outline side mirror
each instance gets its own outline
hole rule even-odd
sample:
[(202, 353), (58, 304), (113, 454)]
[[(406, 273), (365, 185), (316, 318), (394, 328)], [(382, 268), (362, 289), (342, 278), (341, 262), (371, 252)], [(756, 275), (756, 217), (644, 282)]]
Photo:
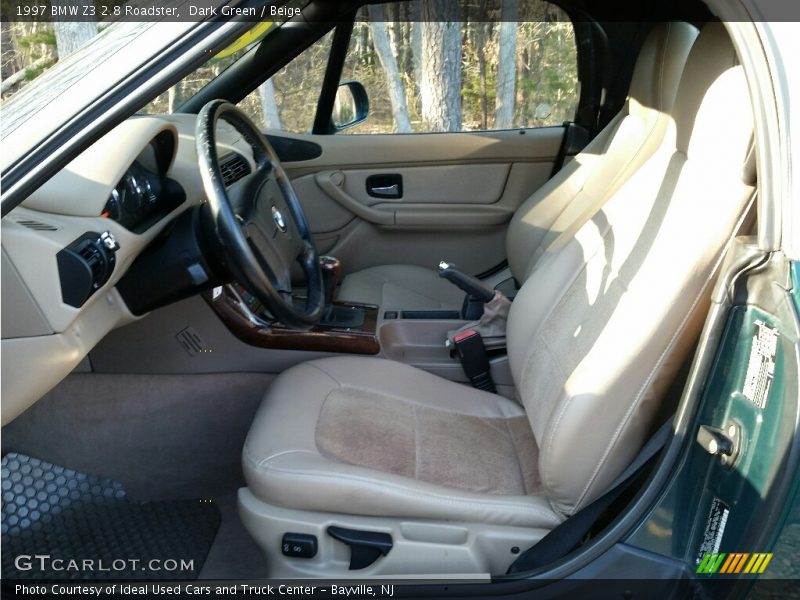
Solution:
[(337, 90), (331, 117), (331, 123), (334, 131), (340, 131), (358, 124), (364, 121), (367, 117), (369, 113), (369, 102), (367, 93), (363, 85), (357, 81), (341, 82)]

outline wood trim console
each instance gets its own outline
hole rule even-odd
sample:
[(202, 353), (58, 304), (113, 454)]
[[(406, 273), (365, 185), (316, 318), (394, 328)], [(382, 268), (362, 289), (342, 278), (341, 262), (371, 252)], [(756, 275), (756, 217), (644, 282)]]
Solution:
[(296, 330), (287, 328), (279, 323), (270, 322), (260, 317), (262, 310), (258, 305), (251, 307), (243, 298), (244, 290), (237, 284), (228, 284), (203, 293), (203, 296), (225, 325), (237, 338), (251, 345), (266, 348), (344, 353), (373, 355), (379, 353), (380, 345), (376, 334), (379, 311), (378, 306), (336, 301), (335, 305), (364, 309), (364, 324), (357, 328), (343, 328), (318, 325), (308, 330)]

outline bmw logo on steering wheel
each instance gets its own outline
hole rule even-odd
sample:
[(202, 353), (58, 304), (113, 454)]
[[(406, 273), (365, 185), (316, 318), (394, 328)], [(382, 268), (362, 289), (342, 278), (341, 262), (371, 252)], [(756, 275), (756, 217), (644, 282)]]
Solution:
[(272, 206), (271, 211), (273, 219), (280, 231), (284, 233), (287, 231), (286, 223), (284, 218), (281, 212), (274, 206)]

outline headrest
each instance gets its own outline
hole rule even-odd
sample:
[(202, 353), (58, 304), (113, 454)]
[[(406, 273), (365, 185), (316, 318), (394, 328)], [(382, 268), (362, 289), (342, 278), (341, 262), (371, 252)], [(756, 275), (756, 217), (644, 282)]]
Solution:
[(684, 22), (657, 23), (649, 33), (642, 46), (635, 65), (630, 86), (629, 97), (636, 100), (639, 104), (664, 112), (671, 111), (680, 79), (690, 51), (698, 35), (698, 30), (693, 26)]
[(748, 169), (748, 163), (752, 164), (752, 156), (748, 162), (753, 134), (753, 117), (746, 80), (727, 32), (721, 23), (709, 23), (702, 29), (690, 54), (678, 88), (673, 114), (676, 128), (676, 149), (686, 154), (687, 158), (700, 160), (705, 170), (737, 172), (737, 177), (752, 177), (752, 168)]

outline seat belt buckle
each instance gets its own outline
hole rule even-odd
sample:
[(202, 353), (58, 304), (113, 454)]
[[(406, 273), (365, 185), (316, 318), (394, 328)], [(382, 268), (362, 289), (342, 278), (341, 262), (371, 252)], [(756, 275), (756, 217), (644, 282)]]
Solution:
[(467, 330), (457, 334), (453, 339), (456, 354), (467, 377), (473, 387), (487, 392), (496, 393), (496, 388), (491, 375), (489, 359), (480, 333), (475, 330)]

